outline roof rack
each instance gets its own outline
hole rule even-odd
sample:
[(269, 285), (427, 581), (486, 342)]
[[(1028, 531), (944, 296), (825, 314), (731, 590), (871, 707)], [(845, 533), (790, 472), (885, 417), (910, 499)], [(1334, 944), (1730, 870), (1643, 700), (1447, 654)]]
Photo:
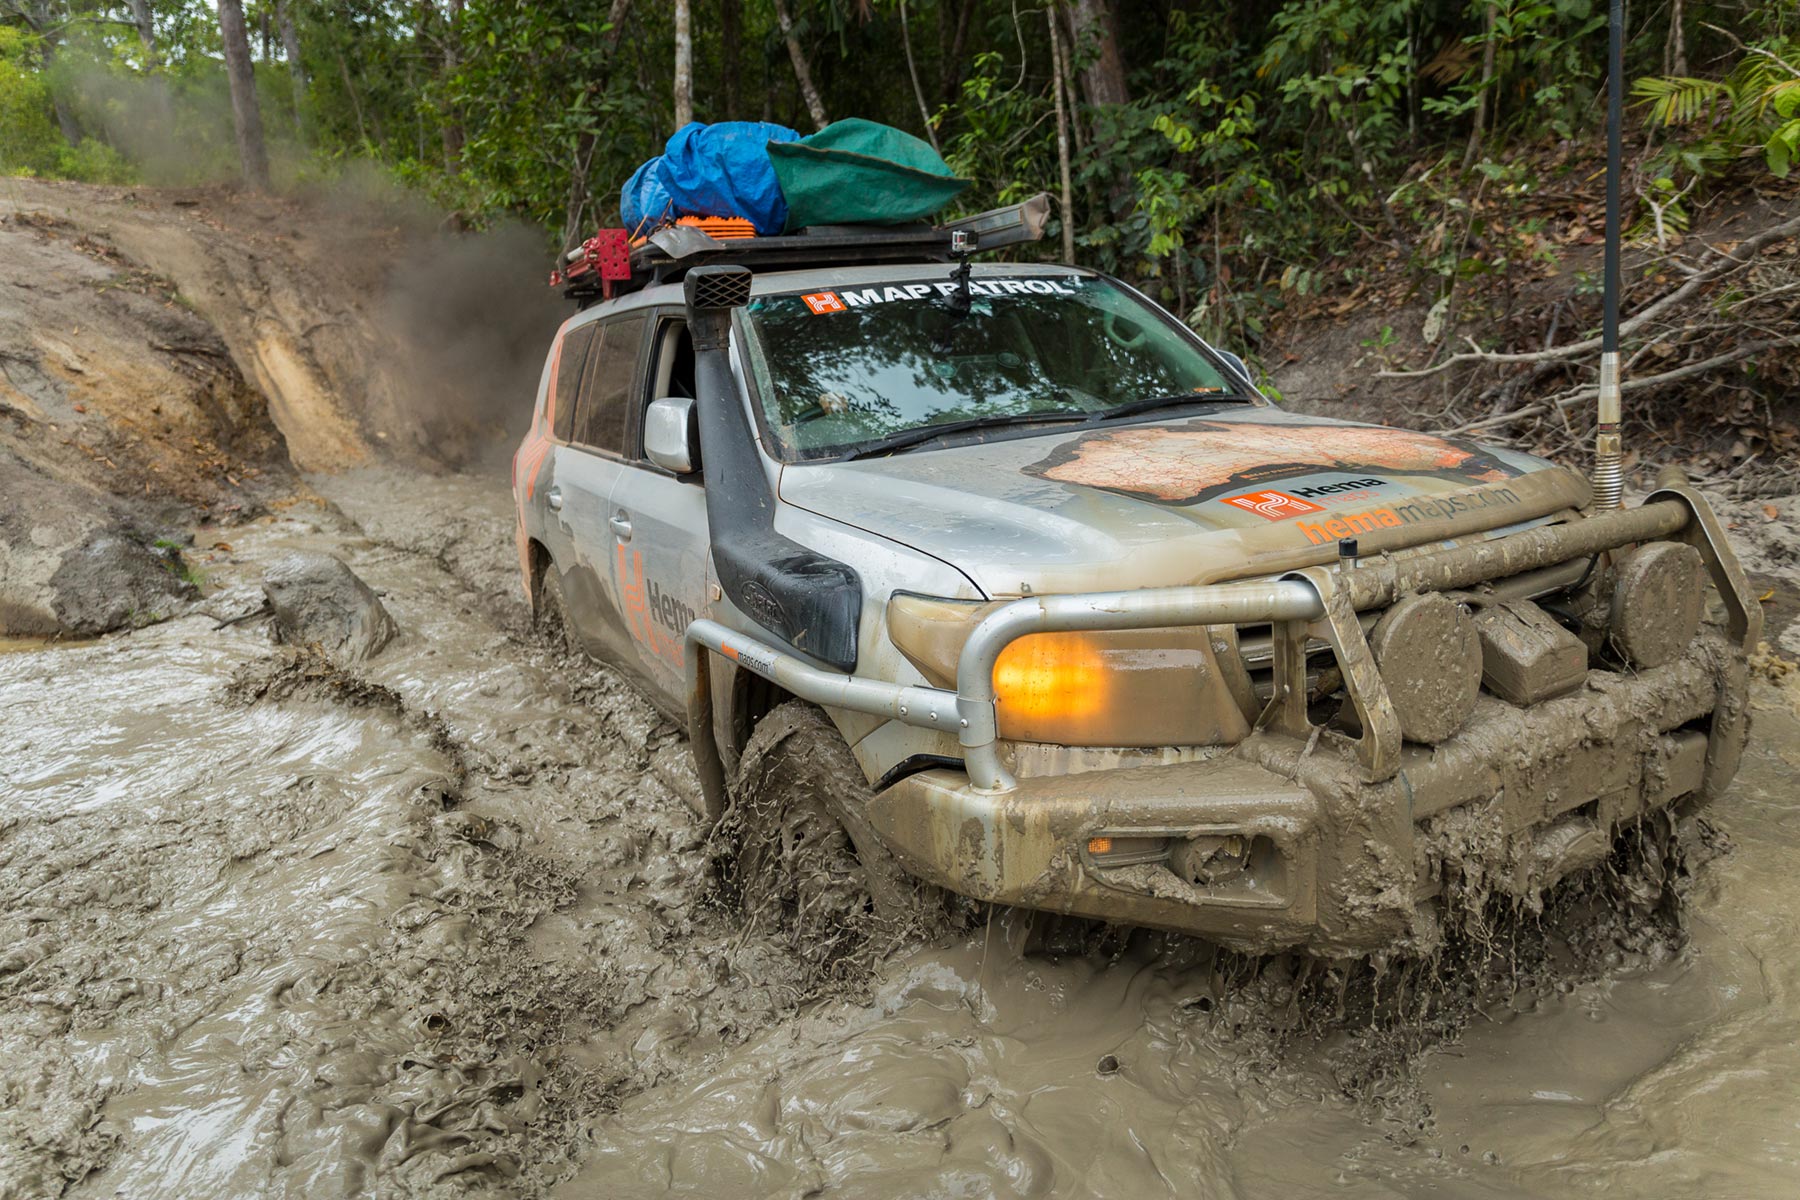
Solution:
[(602, 230), (565, 257), (563, 269), (552, 273), (551, 283), (582, 308), (598, 300), (677, 280), (693, 267), (726, 262), (756, 271), (798, 266), (833, 267), (902, 262), (942, 262), (958, 256), (1041, 240), (1049, 213), (1048, 193), (1040, 193), (1020, 203), (954, 220), (943, 225), (877, 226), (855, 225), (814, 226), (783, 236), (715, 238), (693, 224), (666, 225), (632, 247), (623, 229)]

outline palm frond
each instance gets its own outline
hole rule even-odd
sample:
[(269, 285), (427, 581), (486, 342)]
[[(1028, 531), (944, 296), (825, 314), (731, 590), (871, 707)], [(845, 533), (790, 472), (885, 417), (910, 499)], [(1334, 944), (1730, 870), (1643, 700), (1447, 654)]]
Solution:
[(1652, 121), (1666, 127), (1692, 124), (1717, 100), (1730, 100), (1734, 97), (1728, 83), (1689, 77), (1670, 76), (1642, 78), (1633, 85), (1633, 96), (1639, 100), (1650, 105)]

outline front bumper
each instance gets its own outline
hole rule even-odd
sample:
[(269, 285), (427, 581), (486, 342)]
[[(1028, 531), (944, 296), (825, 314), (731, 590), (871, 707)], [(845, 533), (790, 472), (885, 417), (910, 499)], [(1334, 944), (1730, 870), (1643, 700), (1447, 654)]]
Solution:
[[(1201, 761), (1025, 779), (1006, 794), (983, 793), (961, 772), (938, 769), (909, 777), (875, 796), (868, 815), (886, 844), (920, 877), (978, 899), (1193, 934), (1259, 953), (1294, 946), (1329, 954), (1365, 953), (1394, 945), (1412, 933), (1418, 905), (1436, 891), (1444, 843), (1436, 818), (1461, 809), (1505, 841), (1488, 847), (1512, 874), (1501, 882), (1522, 896), (1600, 858), (1620, 824), (1691, 794), (1712, 795), (1730, 780), (1745, 738), (1743, 656), (1718, 631), (1707, 631), (1679, 661), (1631, 676), (1595, 669), (1579, 691), (1523, 710), (1486, 695), (1463, 730), (1434, 748), (1406, 746), (1393, 777), (1370, 783), (1351, 746), (1261, 732), (1219, 757)], [(1243, 869), (1204, 884), (1191, 883), (1161, 862), (1107, 867), (1088, 850), (1092, 838), (1241, 838)]]
[[(1444, 827), (1451, 813), (1499, 840), (1510, 885), (1522, 896), (1603, 855), (1620, 823), (1686, 795), (1711, 796), (1730, 782), (1746, 737), (1746, 654), (1760, 636), (1761, 613), (1708, 505), (1687, 488), (1670, 486), (1636, 509), (1596, 513), (1495, 538), (1381, 557), (1351, 569), (1307, 568), (1276, 581), (1030, 598), (1003, 605), (980, 620), (962, 647), (955, 690), (903, 685), (821, 670), (786, 652), (704, 619), (689, 627), (689, 731), (711, 812), (724, 807), (723, 767), (712, 732), (707, 651), (717, 652), (802, 699), (958, 735), (963, 770), (930, 770), (903, 780), (875, 796), (868, 816), (877, 833), (916, 875), (975, 898), (1190, 933), (1259, 951), (1302, 945), (1325, 954), (1371, 952), (1406, 940), (1452, 846)], [(1678, 659), (1630, 675), (1594, 668), (1575, 692), (1520, 708), (1485, 693), (1460, 731), (1430, 748), (1407, 743), (1358, 618), (1415, 592), (1462, 590), (1665, 538), (1696, 546), (1725, 610), (1723, 627), (1704, 630)], [(1271, 625), (1273, 693), (1250, 738), (1204, 761), (1023, 779), (1006, 770), (998, 743), (992, 673), (1000, 654), (1014, 639), (1045, 631), (1260, 623)], [(1231, 870), (1215, 870), (1210, 859), (1183, 875), (1149, 860), (1115, 867), (1096, 857), (1090, 840), (1105, 837), (1230, 846)], [(1339, 672), (1356, 736), (1311, 724), (1305, 683), (1308, 646), (1328, 644)]]

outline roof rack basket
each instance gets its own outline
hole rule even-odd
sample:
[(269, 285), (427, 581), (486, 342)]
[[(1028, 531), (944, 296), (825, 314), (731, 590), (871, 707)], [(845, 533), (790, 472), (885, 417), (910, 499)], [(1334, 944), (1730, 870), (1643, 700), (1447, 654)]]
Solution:
[(563, 269), (551, 275), (552, 286), (562, 285), (565, 296), (583, 308), (601, 298), (679, 279), (692, 267), (728, 262), (754, 271), (796, 267), (834, 267), (899, 262), (944, 262), (959, 254), (989, 251), (1042, 239), (1049, 213), (1049, 196), (1039, 193), (1020, 203), (957, 219), (942, 225), (881, 226), (841, 225), (808, 227), (794, 234), (769, 237), (717, 239), (694, 225), (665, 225), (628, 250), (628, 274), (617, 263), (617, 247), (623, 239), (623, 230), (604, 230), (565, 256)]

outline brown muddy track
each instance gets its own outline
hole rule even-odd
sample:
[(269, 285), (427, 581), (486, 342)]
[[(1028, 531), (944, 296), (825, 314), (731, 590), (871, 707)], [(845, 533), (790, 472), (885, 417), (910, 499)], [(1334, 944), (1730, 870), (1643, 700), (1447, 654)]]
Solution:
[[(275, 644), (254, 620), (219, 629), (203, 612), (103, 642), (9, 653), (0, 665), (0, 903), (6, 914), (0, 1000), (0, 1194), (48, 1195), (79, 1179), (78, 1195), (435, 1193), (508, 1180), (528, 1195), (565, 1165), (577, 1126), (616, 1101), (737, 1042), (791, 1007), (805, 981), (795, 963), (709, 907), (700, 832), (676, 790), (690, 785), (677, 740), (648, 706), (604, 673), (552, 662), (521, 630), (522, 604), (483, 588), (481, 558), (506, 551), (504, 493), (489, 481), (394, 477), (321, 482), (390, 513), (461, 514), (431, 529), (370, 520), (372, 537), (330, 508), (306, 506), (231, 533), (233, 549), (202, 562), (219, 616), (237, 615), (261, 564), (284, 550), (330, 548), (384, 593), (404, 635), (354, 676)], [(456, 522), (477, 520), (491, 535), (471, 549)]]

